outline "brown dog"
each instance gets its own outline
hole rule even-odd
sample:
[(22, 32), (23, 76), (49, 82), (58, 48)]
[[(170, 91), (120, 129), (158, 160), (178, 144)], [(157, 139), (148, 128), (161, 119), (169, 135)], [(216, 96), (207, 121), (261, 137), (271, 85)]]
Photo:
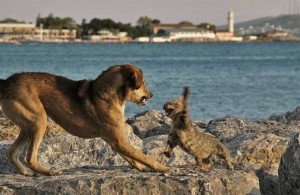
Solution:
[(89, 138), (102, 137), (112, 148), (129, 162), (132, 166), (141, 171), (145, 170), (146, 166), (160, 172), (169, 172), (168, 168), (160, 164), (133, 147), (127, 140), (124, 135), (125, 123), (124, 111), (126, 101), (130, 101), (142, 106), (146, 104), (147, 100), (152, 97), (152, 93), (147, 89), (141, 70), (135, 66), (126, 64), (127, 65), (118, 65), (110, 67), (94, 80), (88, 81), (87, 80), (75, 81), (59, 76), (46, 73), (25, 73), (15, 74), (4, 80), (0, 80), (0, 102), (2, 106), (3, 113), (16, 125), (20, 127), (20, 134), (7, 153), (8, 158), (15, 167), (19, 169), (22, 174), (30, 176), (34, 173), (26, 168), (19, 158), (24, 146), (28, 144), (28, 149), (25, 160), (28, 167), (38, 173), (46, 175), (58, 175), (63, 172), (48, 169), (39, 164), (37, 157), (38, 150), (46, 129), (47, 123), (47, 115), (67, 131), (73, 135), (84, 138)]

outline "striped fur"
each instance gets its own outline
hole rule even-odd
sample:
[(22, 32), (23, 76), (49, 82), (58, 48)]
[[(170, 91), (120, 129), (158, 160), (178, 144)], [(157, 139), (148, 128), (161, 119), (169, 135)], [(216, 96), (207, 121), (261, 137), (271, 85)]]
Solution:
[(208, 134), (202, 133), (193, 127), (189, 114), (189, 102), (188, 102), (190, 91), (188, 87), (184, 87), (183, 95), (179, 99), (168, 102), (164, 105), (164, 109), (169, 117), (172, 119), (172, 127), (170, 132), (168, 138), (167, 146), (163, 154), (164, 154), (161, 161), (164, 165), (169, 158), (174, 148), (178, 145), (186, 152), (194, 156), (197, 163), (202, 171), (209, 171), (213, 169), (213, 165), (210, 159), (213, 155), (215, 155), (225, 160), (225, 163), (228, 169), (233, 170), (234, 168), (231, 162), (230, 153), (228, 149), (218, 140), (214, 137)]

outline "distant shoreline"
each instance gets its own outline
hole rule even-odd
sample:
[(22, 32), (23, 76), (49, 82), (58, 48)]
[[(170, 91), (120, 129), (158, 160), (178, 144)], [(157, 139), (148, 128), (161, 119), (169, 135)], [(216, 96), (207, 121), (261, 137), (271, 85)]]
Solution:
[(57, 41), (58, 40), (52, 41), (17, 41), (19, 40), (1, 41), (0, 39), (0, 44), (17, 44), (15, 45), (24, 44), (121, 44), (129, 44), (133, 43), (144, 44), (168, 44), (187, 43), (193, 43), (197, 44), (204, 43), (253, 43), (272, 42), (300, 42), (300, 37), (296, 39), (270, 40), (254, 40), (248, 41), (250, 40), (240, 41), (223, 41), (217, 40), (211, 41), (213, 40), (207, 41), (187, 41), (167, 42), (147, 42), (127, 41), (84, 41), (80, 40), (72, 41), (65, 40)]

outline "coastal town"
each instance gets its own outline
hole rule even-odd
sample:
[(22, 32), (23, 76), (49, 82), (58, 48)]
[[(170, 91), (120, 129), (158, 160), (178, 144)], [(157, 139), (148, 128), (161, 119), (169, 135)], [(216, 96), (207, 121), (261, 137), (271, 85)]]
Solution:
[(46, 27), (42, 22), (37, 22), (36, 24), (0, 22), (0, 43), (28, 43), (32, 42), (41, 43), (60, 43), (64, 42), (79, 43), (124, 43), (128, 42), (143, 43), (160, 43), (183, 42), (233, 42), (266, 41), (299, 41), (300, 37), (296, 36), (280, 27), (275, 27), (267, 23), (264, 26), (269, 28), (261, 33), (245, 33), (246, 29), (241, 29), (237, 32), (235, 28), (234, 17), (234, 11), (229, 11), (227, 15), (227, 25), (222, 28), (218, 28), (211, 24), (207, 23), (202, 23), (201, 25), (197, 25), (187, 22), (183, 22), (176, 24), (172, 24), (160, 23), (160, 21), (155, 21), (145, 27), (145, 23), (141, 25), (146, 29), (147, 33), (140, 33), (140, 37), (139, 35), (134, 36), (125, 30), (124, 31), (116, 30), (112, 28), (103, 27), (91, 32), (87, 30), (88, 32), (84, 34), (84, 29), (72, 28), (71, 27), (61, 28)]

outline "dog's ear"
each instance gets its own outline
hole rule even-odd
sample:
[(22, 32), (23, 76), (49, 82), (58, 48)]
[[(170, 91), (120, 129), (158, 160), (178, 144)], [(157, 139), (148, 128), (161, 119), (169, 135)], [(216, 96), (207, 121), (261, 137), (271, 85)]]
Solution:
[(130, 72), (128, 80), (129, 80), (129, 87), (133, 88), (134, 89), (139, 89), (141, 86), (143, 82), (143, 76), (141, 71), (131, 70), (131, 72)]

